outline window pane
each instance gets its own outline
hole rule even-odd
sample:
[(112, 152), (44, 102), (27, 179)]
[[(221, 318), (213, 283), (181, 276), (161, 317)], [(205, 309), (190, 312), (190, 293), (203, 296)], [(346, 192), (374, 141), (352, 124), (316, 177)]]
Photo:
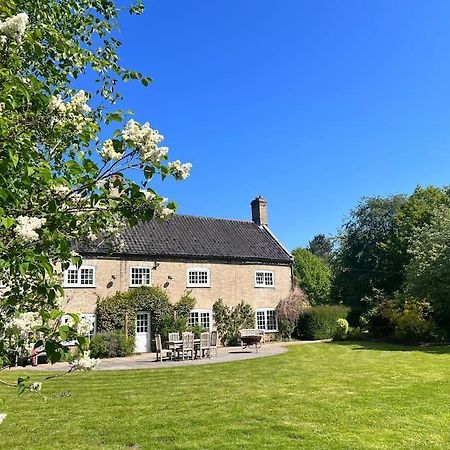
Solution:
[(266, 319), (267, 324), (267, 328), (266, 329), (270, 331), (273, 331), (277, 329), (276, 315), (274, 310), (267, 310), (266, 313), (267, 321)]
[(201, 312), (200, 315), (200, 325), (205, 328), (210, 329), (210, 313), (208, 312)]
[(137, 313), (136, 324), (136, 332), (139, 333), (147, 333), (148, 331), (148, 314), (146, 313), (139, 313), (138, 315)]
[(265, 272), (265, 285), (268, 286), (272, 286), (274, 284), (273, 281), (273, 273), (271, 272)]
[(188, 275), (188, 281), (189, 285), (208, 285), (209, 283), (209, 271), (205, 270), (189, 270)]
[(67, 284), (77, 284), (78, 282), (78, 270), (76, 269), (68, 269), (67, 272)]
[(257, 329), (264, 330), (266, 329), (265, 322), (265, 316), (264, 311), (257, 311), (256, 314), (256, 319), (257, 325), (256, 323)]
[(264, 273), (262, 272), (256, 272), (256, 285), (263, 285), (264, 283)]
[(136, 268), (131, 268), (131, 285), (134, 286), (146, 285), (150, 285), (150, 268), (140, 268), (134, 267)]
[(188, 326), (192, 327), (195, 326), (199, 324), (199, 313), (197, 312), (193, 312), (193, 310), (190, 314), (188, 322)]
[(94, 283), (94, 270), (91, 268), (81, 268), (80, 271), (80, 284), (83, 285), (93, 285)]

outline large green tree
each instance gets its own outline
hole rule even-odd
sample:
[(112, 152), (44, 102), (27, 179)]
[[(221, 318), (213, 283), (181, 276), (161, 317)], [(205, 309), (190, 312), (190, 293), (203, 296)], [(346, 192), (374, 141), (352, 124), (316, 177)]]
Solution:
[(329, 266), (324, 260), (307, 249), (303, 248), (296, 248), (292, 253), (294, 260), (294, 270), (295, 276), (299, 285), (306, 294), (311, 305), (316, 305), (331, 302), (330, 296), (332, 283), (332, 272)]
[(436, 208), (428, 223), (414, 230), (410, 242), (410, 248), (411, 260), (406, 269), (406, 289), (416, 297), (429, 299), (433, 308), (435, 319), (446, 331), (450, 333), (450, 207)]
[[(105, 236), (115, 238), (115, 245), (120, 245), (120, 230), (126, 225), (153, 218), (164, 219), (173, 214), (175, 206), (151, 189), (149, 183), (155, 174), (183, 179), (189, 175), (190, 164), (182, 164), (178, 161), (168, 162), (167, 147), (160, 146), (163, 136), (148, 124), (140, 124), (113, 106), (122, 97), (116, 89), (120, 82), (135, 78), (147, 86), (150, 80), (139, 73), (121, 67), (117, 51), (120, 45), (117, 34), (119, 14), (125, 9), (117, 6), (113, 0), (1, 0), (0, 5), (0, 279), (3, 289), (0, 304), (0, 369), (11, 364), (11, 354), (29, 355), (31, 348), (44, 349), (52, 362), (66, 358), (69, 352), (64, 342), (75, 339), (81, 353), (87, 348), (86, 328), (75, 314), (69, 324), (61, 324), (62, 271), (71, 264), (81, 265), (81, 257), (73, 252), (72, 244), (89, 240), (95, 242)], [(76, 90), (73, 83), (78, 77), (78, 87), (87, 79), (96, 79), (94, 86), (90, 91)], [(73, 367), (89, 368), (93, 364), (86, 356)], [(19, 385), (21, 390), (39, 386), (21, 378)], [(125, 10), (132, 13), (141, 13), (142, 7), (139, 1)], [(141, 183), (134, 182), (128, 176), (131, 170), (141, 175)], [(114, 121), (119, 122), (117, 129), (111, 128)]]

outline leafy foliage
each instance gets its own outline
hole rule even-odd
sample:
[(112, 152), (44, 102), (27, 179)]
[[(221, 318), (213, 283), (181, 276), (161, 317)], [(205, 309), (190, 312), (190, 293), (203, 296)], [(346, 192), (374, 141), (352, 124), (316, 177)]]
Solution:
[(319, 234), (314, 236), (312, 240), (308, 243), (307, 249), (312, 253), (322, 258), (326, 261), (330, 259), (333, 251), (333, 244), (332, 239), (327, 237), (323, 234)]
[(332, 285), (332, 271), (325, 261), (308, 250), (303, 248), (296, 248), (292, 253), (294, 260), (294, 266), (295, 276), (299, 285), (305, 292), (311, 305), (315, 305), (327, 303), (331, 301), (330, 297)]
[(287, 298), (280, 301), (276, 308), (276, 314), (278, 322), (278, 330), (279, 334), (282, 339), (290, 339), (295, 329), (298, 320), (300, 316), (309, 305), (306, 295), (299, 287), (295, 287)]
[(308, 308), (300, 317), (298, 323), (296, 332), (299, 337), (307, 340), (330, 339), (335, 335), (338, 327), (337, 322), (338, 319), (344, 319), (347, 317), (349, 310), (347, 307), (339, 305), (322, 305)]
[[(120, 231), (126, 225), (154, 218), (164, 219), (174, 213), (176, 203), (166, 201), (148, 186), (153, 176), (185, 179), (191, 166), (179, 162), (167, 163), (167, 147), (159, 147), (163, 137), (147, 124), (142, 125), (131, 120), (124, 124), (131, 114), (118, 110), (114, 104), (122, 98), (117, 89), (121, 82), (134, 79), (147, 86), (151, 80), (138, 72), (121, 67), (118, 50), (121, 44), (117, 37), (119, 14), (128, 8), (118, 8), (114, 0), (3, 0), (0, 4), (0, 173), (9, 175), (0, 178), (0, 280), (6, 287), (0, 303), (0, 333), (1, 337), (11, 320), (24, 313), (37, 312), (41, 321), (31, 332), (40, 334), (35, 346), (44, 348), (52, 362), (66, 358), (68, 350), (64, 343), (65, 337), (75, 341), (81, 355), (87, 347), (86, 339), (78, 334), (76, 326), (61, 324), (62, 271), (72, 264), (79, 266), (82, 259), (72, 250), (72, 243), (90, 240), (100, 243), (107, 237), (120, 247)], [(0, 367), (11, 363), (7, 346), (3, 343), (0, 349)], [(95, 83), (91, 92), (74, 90), (73, 83), (76, 78), (78, 86)], [(139, 0), (127, 9), (134, 15), (143, 11)], [(112, 137), (103, 142), (97, 136), (108, 134)], [(118, 129), (112, 128), (112, 122), (123, 122)], [(127, 176), (132, 169), (136, 175), (132, 179)]]
[(91, 356), (95, 358), (101, 358), (122, 357), (131, 355), (134, 353), (135, 345), (135, 341), (134, 336), (127, 336), (123, 333), (118, 331), (113, 332), (109, 332), (97, 333), (92, 339), (90, 343), (90, 347)]
[(214, 303), (212, 308), (214, 320), (218, 333), (222, 345), (231, 346), (238, 345), (239, 341), (239, 330), (246, 328), (253, 328), (255, 325), (255, 313), (251, 306), (242, 302), (233, 307), (224, 304), (222, 299), (220, 299)]
[(430, 223), (416, 229), (412, 234), (410, 248), (411, 260), (406, 269), (406, 288), (408, 292), (419, 298), (427, 298), (432, 304), (436, 319), (441, 326), (450, 334), (450, 207), (437, 209), (430, 219)]
[(349, 325), (347, 320), (343, 318), (339, 318), (336, 322), (336, 329), (335, 333), (333, 337), (333, 340), (338, 341), (346, 340), (349, 329)]
[(150, 314), (152, 336), (157, 333), (166, 338), (169, 331), (185, 331), (190, 310), (195, 306), (195, 298), (191, 297), (189, 293), (185, 293), (178, 303), (172, 304), (169, 300), (167, 293), (159, 287), (140, 286), (125, 292), (118, 292), (110, 296), (103, 298), (99, 298), (97, 302), (97, 327), (100, 332), (111, 332), (118, 331), (129, 336), (134, 336), (135, 332), (136, 316), (138, 311), (148, 311)]

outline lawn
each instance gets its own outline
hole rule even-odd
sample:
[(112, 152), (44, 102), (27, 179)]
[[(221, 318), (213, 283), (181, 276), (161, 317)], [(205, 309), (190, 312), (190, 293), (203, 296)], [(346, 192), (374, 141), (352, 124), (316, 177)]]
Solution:
[[(70, 392), (70, 396), (55, 397), (45, 402), (34, 396), (17, 397), (13, 392), (1, 386), (0, 396), (6, 400), (3, 410), (9, 415), (0, 426), (0, 448), (73, 449), (132, 448), (165, 449), (316, 448), (390, 448), (450, 448), (450, 348), (441, 347), (419, 348), (377, 344), (340, 344), (322, 343), (289, 347), (288, 353), (279, 356), (231, 363), (155, 370), (78, 373), (48, 382), (43, 392), (47, 395)], [(18, 372), (6, 374), (11, 380)]]

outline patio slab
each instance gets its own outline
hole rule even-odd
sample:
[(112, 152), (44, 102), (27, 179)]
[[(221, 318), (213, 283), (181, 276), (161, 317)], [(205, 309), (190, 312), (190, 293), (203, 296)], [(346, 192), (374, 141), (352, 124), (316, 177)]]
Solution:
[[(156, 361), (156, 353), (144, 353), (126, 357), (102, 359), (100, 363), (95, 370), (128, 370), (145, 369), (174, 368), (186, 366), (230, 362), (272, 356), (278, 355), (287, 352), (287, 346), (322, 342), (324, 341), (294, 341), (290, 342), (276, 342), (263, 344), (256, 353), (254, 347), (247, 349), (243, 349), (240, 347), (218, 347), (217, 352), (217, 357), (180, 361)], [(36, 367), (26, 367), (27, 370), (40, 371), (44, 370), (55, 371), (65, 371), (69, 369), (68, 363), (57, 363), (52, 365), (48, 364), (41, 364)], [(22, 366), (16, 369), (24, 369)]]

